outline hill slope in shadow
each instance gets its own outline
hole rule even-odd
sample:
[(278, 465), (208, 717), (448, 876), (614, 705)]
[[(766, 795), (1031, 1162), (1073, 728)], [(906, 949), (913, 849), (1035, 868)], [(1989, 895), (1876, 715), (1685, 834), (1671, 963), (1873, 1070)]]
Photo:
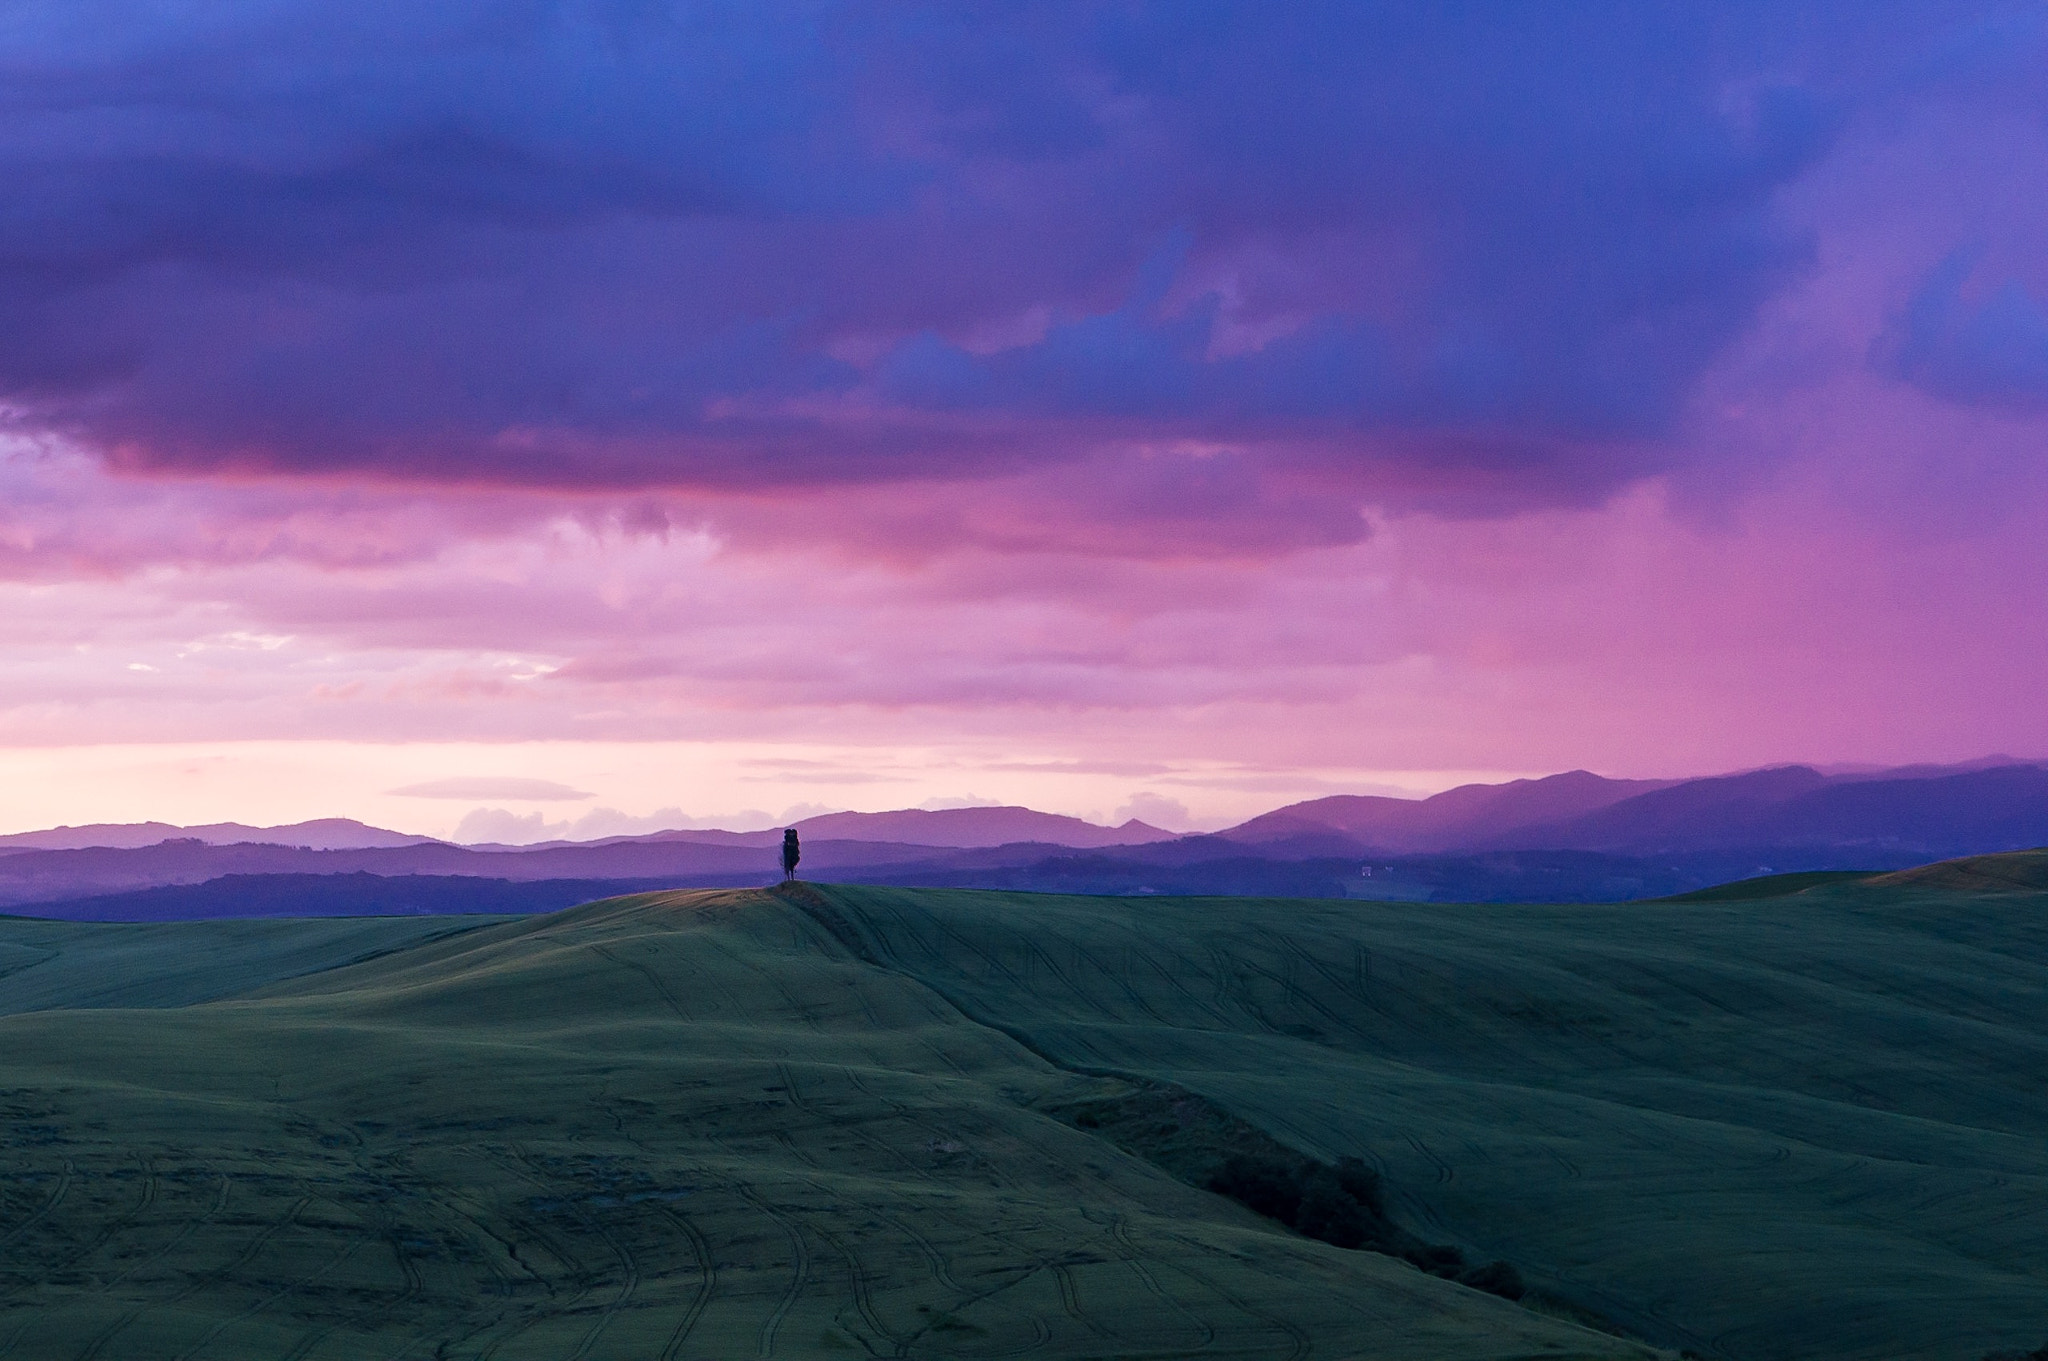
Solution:
[[(823, 890), (861, 947), (1065, 1064), (1147, 1076), (1195, 1090), (1315, 1157), (1361, 1156), (1385, 1172), (1413, 1223), (1481, 1258), (1507, 1258), (1535, 1283), (1597, 1308), (1655, 1342), (1733, 1361), (1975, 1359), (1995, 1348), (2038, 1344), (2048, 1292), (2048, 1007), (2048, 894), (2002, 891), (2042, 858), (2021, 856), (1815, 886), (1766, 899), (1576, 906), (1071, 898), (840, 887)], [(1996, 878), (2001, 892), (1955, 892)]]
[[(50, 968), (101, 979), (100, 992), (1, 1018), (0, 1343), (13, 1358), (563, 1358), (1236, 1356), (1644, 1358), (1649, 1350), (1417, 1271), (1402, 1261), (1301, 1238), (1043, 1112), (1129, 1084), (1071, 1074), (1003, 1032), (971, 1020), (918, 980), (863, 960), (792, 901), (761, 892), (651, 894), (421, 938), (426, 922), (243, 922), (123, 927), (0, 920), (0, 993)], [(187, 1005), (199, 981), (160, 976), (210, 946), (235, 960), (235, 996)], [(160, 975), (123, 992), (105, 981), (126, 950), (129, 973)], [(291, 929), (327, 934), (288, 960)], [(311, 957), (355, 962), (304, 975)]]

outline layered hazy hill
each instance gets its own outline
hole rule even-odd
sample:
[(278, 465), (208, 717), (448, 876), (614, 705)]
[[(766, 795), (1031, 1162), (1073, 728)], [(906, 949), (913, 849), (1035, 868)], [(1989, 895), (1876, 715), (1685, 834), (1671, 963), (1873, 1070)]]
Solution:
[[(911, 809), (882, 812), (840, 812), (813, 816), (793, 823), (804, 841), (852, 841), (941, 848), (983, 848), (1017, 844), (1039, 844), (1078, 848), (1139, 845), (1174, 839), (1178, 834), (1132, 819), (1112, 827), (1071, 816), (1047, 813), (1020, 806), (992, 806), (937, 810)], [(537, 844), (549, 848), (580, 844), (618, 844), (635, 841), (778, 847), (784, 833), (779, 829), (738, 833), (719, 830), (672, 830), (631, 837), (615, 837), (592, 843), (554, 841)]]
[[(1617, 900), (1671, 895), (1739, 877), (1793, 871), (1900, 869), (1932, 860), (2048, 844), (2048, 767), (1998, 758), (1968, 766), (1827, 773), (1802, 765), (1683, 782), (1610, 780), (1587, 772), (1454, 789), (1423, 800), (1341, 795), (1289, 805), (1212, 835), (1182, 836), (1135, 821), (1113, 827), (1017, 807), (828, 814), (800, 821), (806, 875), (832, 881), (1116, 894), (1208, 893), (1451, 901)], [(679, 830), (587, 842), (462, 846), (331, 820), (274, 828), (153, 824), (51, 830), (0, 839), (0, 907), (96, 919), (311, 913), (543, 910), (632, 889), (762, 883), (776, 877), (780, 831)]]
[(379, 829), (351, 819), (329, 818), (276, 826), (255, 826), (231, 822), (185, 826), (156, 822), (67, 826), (0, 836), (0, 854), (8, 850), (70, 850), (90, 848), (134, 849), (154, 846), (167, 840), (197, 841), (209, 845), (256, 843), (323, 850), (389, 848), (434, 844), (436, 839)]
[(1467, 785), (1419, 801), (1375, 796), (1334, 796), (1290, 805), (1252, 819), (1220, 834), (1229, 839), (1255, 845), (1339, 837), (1349, 846), (1390, 852), (1443, 851), (1487, 843), (1514, 829), (1544, 826), (1603, 809), (1642, 793), (1663, 789), (1677, 782), (1605, 779), (1582, 770), (1540, 779), (1519, 780), (1498, 785)]
[(2014, 761), (1970, 769), (1828, 775), (1808, 766), (1788, 766), (1730, 776), (1680, 781), (1609, 780), (1583, 771), (1498, 785), (1467, 785), (1420, 801), (1341, 795), (1287, 806), (1220, 833), (1226, 839), (1260, 845), (1339, 842), (1348, 849), (1401, 853), (1506, 850), (1579, 850), (1639, 855), (1744, 847), (1898, 848), (1938, 856), (1969, 849), (2006, 850), (2048, 842), (2048, 767)]

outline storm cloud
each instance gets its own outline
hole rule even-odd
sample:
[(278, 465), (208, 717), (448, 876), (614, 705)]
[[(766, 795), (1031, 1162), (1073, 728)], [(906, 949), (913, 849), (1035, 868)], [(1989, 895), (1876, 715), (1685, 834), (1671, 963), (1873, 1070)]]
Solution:
[(356, 473), (430, 483), (750, 489), (1021, 475), (1194, 445), (1250, 468), (1374, 478), (1381, 502), (1443, 500), (1476, 470), (1507, 504), (1595, 499), (1681, 458), (1669, 436), (1700, 375), (1813, 260), (1811, 232), (1781, 211), (1780, 192), (1825, 156), (1861, 102), (1887, 95), (1967, 24), (1955, 6), (1456, 5), (649, 3), (645, 0), (221, 3), (174, 15), (138, 0), (10, 5), (0, 36), (0, 396), (18, 429), (58, 434), (132, 472)]

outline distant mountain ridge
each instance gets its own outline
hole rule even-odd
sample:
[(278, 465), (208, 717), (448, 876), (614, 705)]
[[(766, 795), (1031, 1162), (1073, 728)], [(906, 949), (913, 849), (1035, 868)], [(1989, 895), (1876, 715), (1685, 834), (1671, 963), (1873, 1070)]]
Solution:
[(1808, 766), (1790, 766), (1684, 781), (1618, 781), (1579, 772), (1494, 786), (1466, 786), (1415, 803), (1343, 795), (1289, 805), (1217, 834), (1226, 839), (1271, 847), (1397, 853), (1569, 850), (1640, 856), (1757, 847), (1884, 849), (1925, 853), (1931, 859), (2048, 845), (2048, 766), (2027, 761), (2004, 765), (1914, 769), (1903, 775), (1861, 772), (1830, 776)]
[(1456, 849), (1496, 837), (1510, 828), (1548, 823), (1592, 812), (1641, 794), (1669, 788), (1682, 782), (1608, 779), (1580, 770), (1542, 778), (1517, 780), (1498, 785), (1464, 785), (1421, 800), (1349, 795), (1332, 796), (1283, 807), (1218, 833), (1227, 839), (1255, 845), (1327, 838), (1334, 832), (1362, 847), (1397, 852), (1434, 852)]
[[(871, 813), (841, 812), (811, 816), (793, 824), (805, 840), (844, 840), (959, 849), (1034, 843), (1086, 849), (1174, 840), (1180, 835), (1133, 819), (1114, 827), (1019, 806), (989, 806), (939, 810), (913, 809)], [(12, 850), (140, 849), (175, 840), (195, 840), (214, 846), (249, 844), (296, 847), (320, 851), (376, 849), (457, 844), (442, 839), (375, 828), (352, 819), (328, 818), (267, 828), (231, 822), (184, 827), (162, 822), (65, 826), (0, 836), (0, 855)], [(781, 828), (749, 832), (708, 829), (679, 829), (582, 841), (558, 840), (527, 844), (476, 843), (468, 849), (519, 853), (580, 847), (669, 842), (742, 847), (779, 846)]]
[(63, 826), (37, 831), (0, 835), (0, 855), (9, 850), (68, 850), (92, 848), (134, 849), (156, 845), (166, 840), (191, 839), (215, 846), (248, 843), (304, 847), (316, 850), (347, 850), (441, 844), (436, 838), (394, 832), (344, 818), (323, 818), (288, 825), (260, 827), (232, 822), (187, 826), (156, 822)]
[[(1449, 790), (1424, 800), (1342, 795), (1289, 804), (1216, 834), (1182, 836), (1135, 820), (1113, 827), (1020, 807), (825, 814), (799, 821), (805, 876), (829, 881), (1102, 893), (1211, 893), (1438, 900), (1591, 901), (1675, 894), (1738, 878), (1789, 871), (1894, 870), (1938, 860), (2048, 846), (2048, 764), (2012, 762), (1831, 773), (1795, 765), (1685, 781), (1613, 780), (1584, 771)], [(584, 842), (463, 846), (336, 818), (265, 828), (229, 823), (187, 828), (161, 823), (69, 827), (0, 837), (0, 912), (70, 903), (87, 912), (215, 912), (235, 894), (334, 912), (411, 901), (456, 902), (462, 881), (475, 881), (478, 902), (536, 901), (554, 892), (503, 884), (628, 882), (698, 887), (760, 883), (777, 875), (780, 831), (676, 830)], [(362, 875), (354, 890), (312, 893), (302, 883), (319, 875)], [(208, 892), (93, 904), (81, 900), (208, 884)]]

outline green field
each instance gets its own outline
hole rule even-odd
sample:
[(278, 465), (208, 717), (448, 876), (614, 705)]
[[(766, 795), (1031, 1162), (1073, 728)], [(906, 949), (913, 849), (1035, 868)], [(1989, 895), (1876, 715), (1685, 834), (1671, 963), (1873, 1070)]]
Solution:
[[(5, 922), (17, 1000), (34, 971), (71, 957), (82, 981), (95, 957), (153, 980), (127, 1000), (101, 980), (99, 1000), (183, 1002), (195, 989), (163, 956), (211, 950), (245, 990), (240, 997), (163, 1008), (23, 1011), (0, 1021), (0, 1091), (8, 1143), (0, 1192), (0, 1356), (31, 1358), (574, 1358), (1182, 1356), (1625, 1357), (1646, 1352), (1376, 1256), (1299, 1239), (1033, 1108), (1105, 1088), (970, 1020), (918, 982), (853, 959), (811, 916), (768, 894), (653, 895), (418, 940), (422, 923), (245, 923), (143, 928)], [(341, 957), (384, 949), (363, 963), (253, 988), (265, 960), (298, 975), (319, 952)], [(317, 949), (290, 949), (291, 925), (329, 934)]]
[[(1953, 1358), (2048, 1337), (2048, 900), (2000, 867), (1706, 902), (1536, 908), (1337, 901), (1121, 899), (867, 888), (640, 895), (542, 918), (271, 921), (116, 927), (0, 919), (0, 1358), (245, 1358), (1212, 1357), (1650, 1357), (1649, 1348), (1568, 1321), (1569, 1301), (1661, 1345), (1724, 1358)], [(1424, 1274), (1399, 1260), (1304, 1239), (1117, 1146), (1121, 1130), (1075, 1128), (1072, 1111), (1170, 1091), (1201, 1094), (1130, 1107), (1194, 1130), (1217, 1105), (1319, 1159), (1358, 1155), (1385, 1170), (1396, 1213), (1427, 1239), (1514, 1262), (1539, 1292), (1532, 1309)]]

